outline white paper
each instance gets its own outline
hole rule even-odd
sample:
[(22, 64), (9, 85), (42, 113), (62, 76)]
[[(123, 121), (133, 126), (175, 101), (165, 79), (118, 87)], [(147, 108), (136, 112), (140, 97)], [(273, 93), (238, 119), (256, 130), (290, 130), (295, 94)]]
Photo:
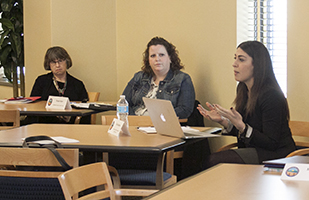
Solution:
[(61, 136), (58, 136), (54, 137), (50, 137), (53, 139), (58, 142), (62, 144), (63, 143), (79, 143), (79, 140), (69, 138)]
[(79, 108), (87, 108), (85, 109), (89, 108), (90, 103), (81, 103), (71, 102), (71, 105), (73, 105)]
[(140, 131), (148, 133), (157, 133), (155, 128), (153, 127), (138, 127), (137, 129)]
[(181, 127), (184, 133), (185, 132), (190, 132), (188, 133), (193, 132), (198, 132), (196, 133), (201, 132), (199, 130), (191, 128), (192, 127), (187, 126), (183, 126)]
[[(51, 138), (60, 143), (60, 144), (69, 143), (79, 143), (79, 140), (68, 138), (61, 136), (57, 136), (53, 137), (49, 137)], [(53, 144), (54, 142), (50, 140), (38, 140), (40, 141), (35, 141), (32, 143), (43, 144), (41, 145), (48, 144)], [(24, 141), (25, 138), (21, 139)]]

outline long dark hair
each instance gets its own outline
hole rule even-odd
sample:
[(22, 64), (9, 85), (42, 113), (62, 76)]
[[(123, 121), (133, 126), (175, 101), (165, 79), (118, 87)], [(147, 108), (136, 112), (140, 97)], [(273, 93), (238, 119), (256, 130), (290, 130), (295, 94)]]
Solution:
[(152, 75), (154, 74), (149, 63), (149, 50), (150, 46), (155, 45), (163, 45), (165, 48), (170, 58), (171, 62), (170, 68), (174, 71), (179, 70), (184, 68), (184, 67), (181, 63), (181, 61), (178, 55), (178, 51), (177, 51), (175, 46), (171, 43), (165, 40), (164, 38), (160, 37), (153, 37), (147, 45), (147, 47), (143, 54), (143, 65), (141, 69), (146, 73), (150, 75)]
[[(283, 93), (277, 81), (273, 70), (272, 63), (269, 52), (265, 46), (261, 42), (255, 41), (247, 41), (240, 44), (237, 48), (241, 48), (245, 52), (252, 58), (253, 74), (254, 82), (250, 92), (250, 96), (248, 96), (248, 89), (245, 83), (239, 82), (237, 89), (237, 95), (234, 101), (236, 105), (236, 110), (240, 111), (244, 111), (245, 117), (252, 115), (255, 109), (256, 104), (259, 96), (261, 94), (270, 88), (272, 88), (280, 92), (284, 98), (285, 98)], [(287, 119), (289, 119), (289, 110), (287, 100), (285, 99), (286, 103), (287, 115)]]

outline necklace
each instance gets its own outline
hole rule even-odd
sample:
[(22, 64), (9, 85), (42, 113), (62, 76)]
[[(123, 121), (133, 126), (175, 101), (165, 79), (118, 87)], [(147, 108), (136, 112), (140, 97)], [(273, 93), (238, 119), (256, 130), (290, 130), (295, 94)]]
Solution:
[(53, 77), (53, 81), (56, 88), (58, 90), (59, 96), (63, 96), (66, 89), (67, 84), (67, 80), (65, 81), (64, 86), (61, 90), (61, 88), (59, 88), (58, 81), (57, 82), (55, 77)]

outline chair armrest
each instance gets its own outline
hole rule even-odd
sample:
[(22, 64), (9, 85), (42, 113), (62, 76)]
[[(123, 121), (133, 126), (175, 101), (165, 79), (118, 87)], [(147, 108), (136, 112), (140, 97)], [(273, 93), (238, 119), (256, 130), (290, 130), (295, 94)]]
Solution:
[(309, 154), (309, 148), (305, 148), (303, 149), (296, 150), (287, 155), (286, 158), (298, 155), (301, 155), (299, 156)]
[(117, 197), (118, 196), (144, 196), (142, 197), (148, 196), (154, 193), (159, 191), (160, 190), (148, 189), (116, 189), (114, 190)]
[(232, 144), (225, 145), (218, 149), (217, 152), (228, 150), (232, 148), (233, 148), (237, 147), (237, 143), (230, 143)]
[(115, 189), (119, 189), (121, 188), (121, 184), (119, 175), (117, 171), (114, 167), (107, 165), (109, 166), (107, 166), (112, 179), (113, 183)]

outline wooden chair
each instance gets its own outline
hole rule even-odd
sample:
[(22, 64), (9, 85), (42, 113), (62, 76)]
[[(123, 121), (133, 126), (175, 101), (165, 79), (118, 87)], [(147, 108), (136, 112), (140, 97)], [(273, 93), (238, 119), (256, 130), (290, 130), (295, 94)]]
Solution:
[[(1, 125), (0, 126), (0, 130), (8, 129), (13, 128), (19, 127), (20, 125), (20, 114), (19, 110), (1, 110), (0, 113), (0, 121)], [(12, 126), (7, 125), (7, 123), (12, 123)]]
[[(99, 100), (100, 92), (88, 92), (89, 103), (90, 102), (97, 102)], [(92, 114), (91, 117), (91, 124), (96, 124), (96, 114)]]
[[(55, 167), (61, 167), (61, 166), (54, 155), (50, 150), (43, 148), (12, 148), (0, 147), (0, 165), (2, 166), (2, 170), (0, 170), (0, 193), (1, 199), (6, 199), (10, 197), (10, 199), (48, 199), (48, 197), (53, 197), (53, 199), (64, 199), (64, 196), (57, 178), (62, 172), (55, 170)], [(70, 166), (74, 168), (78, 166), (78, 149), (57, 149), (57, 150)], [(46, 171), (30, 171), (29, 167), (41, 167), (38, 169), (46, 168)]]
[(104, 199), (109, 197), (111, 200), (115, 200), (117, 196), (147, 196), (159, 190), (150, 190), (118, 189), (114, 189), (106, 163), (102, 162), (91, 164), (72, 169), (65, 172), (58, 176), (59, 181), (61, 186), (66, 200), (71, 200), (73, 196), (86, 189), (94, 187), (100, 188), (101, 189), (87, 195), (81, 197), (80, 199), (86, 200), (89, 199)]
[(294, 136), (295, 143), (297, 147), (309, 147), (309, 141), (308, 143), (309, 137), (309, 122), (305, 121), (290, 121), (289, 124), (292, 134), (293, 138)]
[[(152, 188), (161, 189), (177, 182), (177, 177), (173, 174), (171, 169), (173, 166), (173, 160), (174, 158), (172, 152), (174, 151), (169, 151), (171, 152), (167, 152), (166, 171), (164, 173), (164, 162), (165, 154), (156, 158), (158, 159), (156, 160), (155, 156), (150, 155), (134, 154), (130, 154), (116, 153), (110, 154), (112, 158), (113, 156), (117, 158), (119, 157), (123, 158), (123, 159), (116, 159), (109, 164), (115, 167), (118, 171), (120, 178), (121, 182), (131, 182), (130, 179), (134, 176), (142, 176), (143, 173), (155, 177), (155, 181), (153, 181), (153, 186), (149, 185), (134, 185), (134, 183), (126, 184), (121, 184), (122, 187), (129, 188)], [(129, 161), (131, 156), (135, 157), (131, 159), (140, 159), (142, 160), (147, 158), (147, 162), (157, 162), (152, 164), (157, 166), (152, 172), (149, 170), (137, 170), (131, 169), (136, 174), (132, 175), (127, 174), (130, 173), (130, 169), (121, 169), (124, 158), (125, 159)], [(129, 126), (153, 126), (150, 116), (138, 116), (128, 115)], [(102, 125), (110, 125), (114, 118), (118, 118), (114, 115), (105, 115), (101, 116), (102, 121)], [(103, 161), (110, 162), (105, 158), (107, 157), (103, 152)], [(121, 160), (118, 162), (116, 161)], [(140, 178), (143, 179), (143, 177)]]
[[(129, 125), (136, 126), (153, 126), (153, 124), (151, 120), (150, 116), (139, 116), (129, 115), (128, 117)], [(102, 125), (110, 125), (115, 117), (116, 119), (117, 117), (116, 115), (102, 115), (101, 118)]]
[(299, 149), (292, 152), (288, 155), (285, 157), (289, 158), (288, 157), (296, 156), (300, 156), (309, 154), (309, 148), (305, 148), (303, 149)]
[[(292, 134), (294, 138), (295, 142), (297, 148), (302, 147), (309, 147), (309, 122), (305, 121), (290, 121), (289, 124)], [(304, 155), (309, 154), (309, 148), (302, 148), (292, 152), (287, 156), (285, 157), (289, 157), (297, 155)]]

